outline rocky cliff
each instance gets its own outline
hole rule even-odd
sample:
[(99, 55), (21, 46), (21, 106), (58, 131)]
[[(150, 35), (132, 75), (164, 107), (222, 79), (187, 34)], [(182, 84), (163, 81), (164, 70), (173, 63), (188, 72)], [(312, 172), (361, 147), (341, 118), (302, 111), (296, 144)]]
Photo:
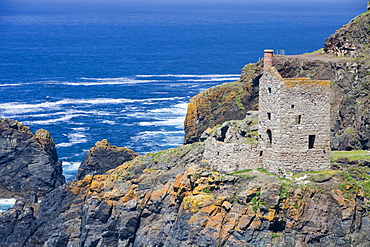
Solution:
[(325, 246), (370, 246), (370, 221), (368, 209), (370, 191), (369, 180), (370, 164), (365, 161), (350, 162), (346, 160), (339, 160), (330, 171), (293, 174), (283, 179), (262, 169), (254, 170), (242, 170), (227, 174), (209, 169), (207, 161), (203, 160), (204, 144), (196, 143), (154, 154), (140, 156), (102, 175), (87, 176), (83, 179), (60, 187), (47, 194), (39, 209), (34, 205), (20, 202), (12, 209), (0, 215), (0, 234), (5, 237), (0, 238), (0, 246), (55, 246)]
[(0, 198), (5, 198), (20, 197), (28, 194), (32, 192), (36, 192), (38, 196), (43, 196), (50, 191), (65, 183), (65, 179), (62, 173), (62, 168), (61, 163), (58, 158), (54, 142), (47, 131), (42, 129), (37, 130), (35, 134), (31, 133), (29, 129), (16, 121), (8, 119), (0, 119)]
[[(32, 193), (18, 201), (12, 209), (0, 214), (0, 246), (25, 246), (29, 247), (54, 246), (62, 247), (73, 246), (226, 246), (370, 246), (370, 156), (366, 151), (361, 157), (355, 155), (349, 159), (334, 157), (330, 170), (317, 172), (288, 173), (282, 178), (263, 169), (225, 171), (206, 150), (207, 142), (191, 144), (153, 154), (139, 156), (110, 170), (105, 165), (117, 166), (128, 151), (131, 157), (137, 156), (133, 152), (111, 146), (104, 140), (90, 150), (75, 181), (59, 186), (45, 195), (40, 204), (37, 199), (37, 193)], [(297, 56), (283, 56), (275, 58), (275, 66), (284, 77), (308, 77), (332, 80), (332, 145), (340, 149), (354, 149), (369, 146), (369, 61), (362, 58), (344, 58), (322, 53)], [(245, 66), (240, 80), (235, 83), (220, 85), (192, 99), (187, 118), (187, 141), (192, 142), (199, 139), (214, 139), (227, 144), (255, 144), (257, 115), (253, 111), (242, 121), (223, 122), (229, 118), (244, 118), (248, 110), (257, 108), (258, 80), (261, 74), (261, 62)], [(19, 164), (26, 160), (51, 160), (44, 158), (47, 153), (54, 162), (58, 160), (50, 135), (42, 130), (33, 135), (27, 128), (12, 120), (3, 120), (1, 136), (1, 161), (10, 170), (18, 171)], [(29, 169), (22, 169), (20, 174), (14, 178), (27, 176)], [(35, 147), (39, 152), (29, 156), (29, 147)], [(18, 181), (20, 188), (29, 182), (25, 179)], [(51, 189), (45, 184), (45, 192)], [(220, 124), (212, 129), (206, 128)], [(367, 14), (359, 18), (368, 18)]]
[(325, 42), (324, 49), (325, 53), (329, 54), (333, 54), (337, 56), (354, 57), (361, 58), (359, 57), (365, 58), (370, 55), (370, 45), (369, 41), (370, 31), (370, 20), (368, 11), (367, 12), (355, 18), (345, 25), (334, 34), (329, 37)]
[[(295, 56), (275, 56), (275, 66), (284, 78), (307, 77), (315, 79), (331, 80), (331, 122), (332, 138), (331, 145), (333, 150), (370, 149), (370, 126), (370, 99), (369, 95), (370, 85), (370, 75), (369, 42), (370, 12), (366, 12), (353, 20), (327, 39), (325, 43), (325, 52), (319, 51), (315, 53)], [(194, 97), (190, 101), (185, 122), (185, 143), (191, 143), (198, 140), (204, 131), (229, 120), (243, 119), (248, 111), (258, 109), (258, 81), (262, 74), (262, 61), (254, 64), (250, 64), (244, 67), (239, 81), (229, 84), (225, 84), (214, 87)], [(354, 52), (335, 52), (336, 50), (345, 51), (349, 45)], [(352, 56), (350, 58), (341, 55)], [(344, 45), (343, 40), (347, 41)]]

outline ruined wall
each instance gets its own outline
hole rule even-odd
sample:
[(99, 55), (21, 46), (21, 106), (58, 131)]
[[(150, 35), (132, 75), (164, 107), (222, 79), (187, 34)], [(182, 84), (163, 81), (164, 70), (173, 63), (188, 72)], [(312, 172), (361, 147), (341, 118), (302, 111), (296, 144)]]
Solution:
[(260, 152), (256, 144), (227, 143), (223, 142), (217, 141), (213, 138), (209, 138), (205, 143), (205, 150), (203, 156), (203, 161), (208, 163), (211, 169), (228, 173), (248, 169), (256, 169), (262, 167), (262, 160), (260, 156)]

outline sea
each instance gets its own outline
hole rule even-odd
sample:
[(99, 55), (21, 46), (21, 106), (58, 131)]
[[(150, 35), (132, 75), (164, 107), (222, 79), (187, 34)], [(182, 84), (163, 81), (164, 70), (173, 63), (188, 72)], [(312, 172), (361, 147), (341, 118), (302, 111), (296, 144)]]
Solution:
[(141, 154), (155, 152), (182, 145), (184, 138), (184, 120), (189, 99), (202, 91), (219, 84), (238, 80), (242, 69), (246, 64), (256, 62), (262, 57), (264, 49), (274, 49), (281, 54), (300, 54), (314, 51), (323, 47), (324, 40), (336, 30), (366, 9), (366, 1), (350, 0), (322, 2), (314, 1), (260, 2), (247, 0), (243, 2), (213, 1), (163, 2), (85, 1), (53, 0), (49, 1), (1, 0), (0, 7), (0, 117), (15, 119), (27, 126), (34, 132), (40, 128), (48, 130), (55, 141), (59, 157), (63, 164), (63, 172), (68, 181), (73, 178), (80, 163), (90, 148), (98, 141), (106, 139), (113, 145), (130, 148)]

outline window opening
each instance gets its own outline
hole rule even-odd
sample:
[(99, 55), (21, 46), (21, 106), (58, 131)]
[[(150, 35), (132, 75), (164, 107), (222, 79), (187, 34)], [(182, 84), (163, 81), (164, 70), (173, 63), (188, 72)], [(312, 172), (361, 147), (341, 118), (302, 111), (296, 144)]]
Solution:
[(301, 115), (297, 115), (299, 116), (296, 116), (296, 124), (301, 124)]
[(268, 92), (271, 93), (272, 91), (271, 87), (268, 87)]
[(263, 155), (263, 151), (260, 151), (259, 156), (262, 156)]
[(291, 105), (291, 109), (294, 109), (295, 105)]
[(309, 135), (309, 143), (308, 147), (309, 149), (313, 149), (314, 148), (315, 138), (317, 136), (313, 135)]
[(271, 120), (271, 113), (267, 113), (268, 120)]
[(272, 144), (272, 133), (270, 129), (269, 128), (266, 132), (268, 136), (269, 140), (269, 143)]

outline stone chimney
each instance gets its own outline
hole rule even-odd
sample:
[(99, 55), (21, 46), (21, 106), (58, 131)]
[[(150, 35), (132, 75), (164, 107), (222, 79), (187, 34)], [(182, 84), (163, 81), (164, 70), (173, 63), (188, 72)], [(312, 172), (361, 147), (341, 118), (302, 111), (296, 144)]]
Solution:
[(274, 50), (269, 49), (265, 49), (267, 50), (264, 50), (264, 72), (265, 72), (270, 68), (273, 66), (273, 58)]

